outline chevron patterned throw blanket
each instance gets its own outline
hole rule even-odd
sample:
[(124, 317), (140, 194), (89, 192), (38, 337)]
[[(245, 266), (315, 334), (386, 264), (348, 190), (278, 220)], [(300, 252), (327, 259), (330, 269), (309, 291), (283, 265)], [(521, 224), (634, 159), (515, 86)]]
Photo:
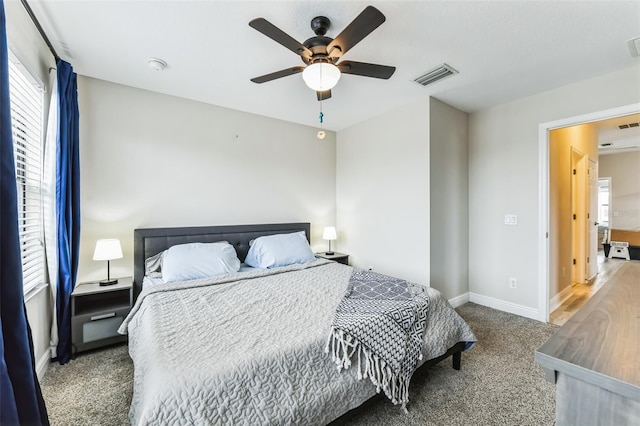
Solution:
[(400, 279), (387, 276), (370, 271), (354, 268), (346, 293), (336, 310), (325, 352), (330, 353), (339, 370), (349, 368), (353, 362), (357, 362), (358, 379), (369, 378), (380, 393), (381, 388), (387, 397), (395, 404), (401, 404), (405, 413), (408, 400), (408, 390), (411, 377), (422, 357), (421, 349), (427, 320), (428, 300), (426, 288)]

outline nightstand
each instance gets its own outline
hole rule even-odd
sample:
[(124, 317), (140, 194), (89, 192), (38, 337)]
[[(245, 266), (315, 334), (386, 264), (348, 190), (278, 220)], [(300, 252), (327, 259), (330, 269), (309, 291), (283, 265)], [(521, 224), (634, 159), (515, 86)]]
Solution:
[(349, 255), (344, 253), (334, 252), (330, 255), (325, 252), (321, 252), (319, 253), (315, 253), (316, 256), (322, 258), (335, 261), (343, 264), (348, 265)]
[(71, 295), (71, 311), (72, 343), (75, 348), (74, 352), (80, 352), (101, 347), (115, 343), (127, 341), (127, 336), (118, 334), (117, 330), (132, 307), (133, 297), (132, 277), (118, 278), (118, 283), (110, 286), (100, 286), (98, 282), (81, 283), (77, 285)]

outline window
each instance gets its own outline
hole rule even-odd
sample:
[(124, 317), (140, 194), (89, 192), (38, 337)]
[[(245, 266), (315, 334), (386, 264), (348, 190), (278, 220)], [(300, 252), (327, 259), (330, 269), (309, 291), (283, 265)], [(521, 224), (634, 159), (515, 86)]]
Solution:
[(14, 56), (10, 54), (9, 69), (10, 103), (16, 172), (19, 231), (21, 250), (24, 291), (27, 292), (45, 281), (45, 266), (44, 229), (42, 207), (42, 179), (43, 149), (42, 122), (44, 98), (42, 91)]

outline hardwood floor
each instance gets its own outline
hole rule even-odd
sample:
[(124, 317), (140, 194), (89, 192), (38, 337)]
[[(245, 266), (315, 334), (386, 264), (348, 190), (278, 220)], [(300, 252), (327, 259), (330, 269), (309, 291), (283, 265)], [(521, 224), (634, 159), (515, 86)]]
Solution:
[(627, 261), (623, 259), (616, 259), (618, 258), (609, 259), (604, 256), (602, 249), (598, 254), (598, 273), (594, 279), (585, 284), (574, 284), (572, 288), (572, 296), (567, 299), (563, 304), (550, 314), (549, 322), (561, 326), (570, 318), (601, 288), (608, 283), (621, 266), (628, 262), (638, 263), (638, 261)]

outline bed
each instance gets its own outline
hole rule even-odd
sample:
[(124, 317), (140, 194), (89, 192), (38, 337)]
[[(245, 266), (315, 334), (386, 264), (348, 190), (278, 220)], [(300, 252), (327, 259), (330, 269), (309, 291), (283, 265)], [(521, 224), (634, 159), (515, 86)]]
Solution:
[[(129, 335), (129, 351), (134, 363), (134, 394), (129, 414), (133, 425), (164, 424), (328, 424), (375, 395), (376, 387), (368, 380), (358, 380), (355, 368), (338, 371), (335, 363), (325, 351), (334, 313), (343, 296), (353, 267), (322, 259), (268, 269), (252, 268), (213, 277), (153, 285), (144, 284), (149, 267), (145, 261), (174, 246), (188, 243), (225, 241), (234, 247), (240, 262), (245, 260), (251, 243), (259, 237), (303, 232), (308, 245), (310, 223), (280, 224), (140, 229), (134, 230), (134, 293), (137, 301), (119, 331)], [(471, 347), (476, 339), (469, 327), (436, 290), (427, 288), (429, 303), (426, 330), (422, 347), (422, 368), (452, 356), (454, 369), (460, 369), (461, 352)]]

